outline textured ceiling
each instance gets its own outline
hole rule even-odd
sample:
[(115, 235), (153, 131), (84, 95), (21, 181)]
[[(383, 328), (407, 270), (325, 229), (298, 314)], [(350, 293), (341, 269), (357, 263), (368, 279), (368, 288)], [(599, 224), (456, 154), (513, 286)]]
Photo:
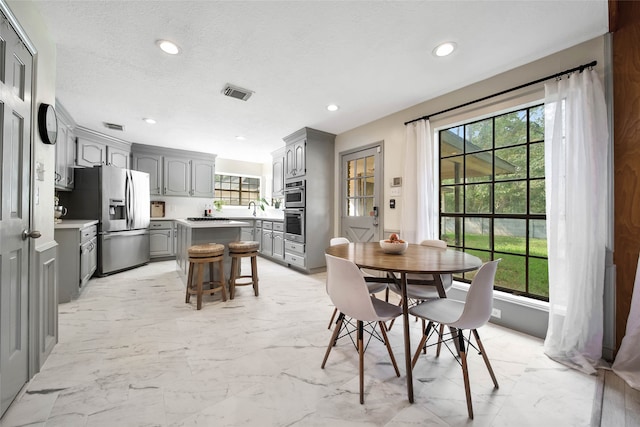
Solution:
[[(57, 98), (78, 124), (132, 142), (215, 153), (222, 158), (262, 162), (270, 161), (270, 152), (283, 145), (281, 138), (305, 126), (337, 134), (395, 112), (590, 39), (607, 32), (607, 1), (303, 1), (34, 1), (57, 45)], [(221, 95), (225, 82), (256, 91), (247, 102)], [(459, 49), (447, 58), (435, 58), (430, 52), (439, 42), (455, 41)], [(155, 46), (156, 39), (171, 39), (183, 49), (180, 55), (170, 57)], [(110, 131), (103, 127), (103, 121), (125, 125), (125, 132)], [(330, 102), (338, 104), (341, 110), (331, 113), (325, 109)], [(142, 117), (152, 117), (159, 122), (153, 126), (143, 123)], [(246, 141), (236, 141), (237, 134), (246, 137)]]

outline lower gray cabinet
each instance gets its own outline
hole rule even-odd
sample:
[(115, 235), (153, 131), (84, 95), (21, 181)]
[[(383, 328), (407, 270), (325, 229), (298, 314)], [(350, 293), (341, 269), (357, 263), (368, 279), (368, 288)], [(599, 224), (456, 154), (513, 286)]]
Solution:
[(55, 229), (55, 239), (59, 245), (58, 254), (59, 259), (58, 280), (58, 303), (68, 302), (77, 297), (81, 289), (89, 280), (97, 268), (97, 225), (92, 225), (84, 227), (80, 225), (76, 227), (58, 228)]
[(264, 256), (275, 260), (282, 261), (284, 260), (284, 225), (282, 221), (275, 220), (273, 221), (262, 220), (261, 247), (260, 253)]
[(170, 257), (175, 255), (175, 228), (174, 221), (170, 220), (152, 220), (150, 223), (150, 258)]

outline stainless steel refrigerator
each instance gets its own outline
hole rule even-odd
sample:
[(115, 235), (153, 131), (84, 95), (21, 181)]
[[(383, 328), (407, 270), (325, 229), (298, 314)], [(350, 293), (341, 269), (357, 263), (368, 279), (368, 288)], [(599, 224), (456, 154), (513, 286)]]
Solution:
[(147, 263), (150, 259), (150, 242), (149, 238), (150, 206), (149, 174), (111, 166), (98, 166), (91, 168), (75, 168), (75, 181), (74, 190), (68, 193), (59, 193), (62, 204), (69, 210), (65, 218), (88, 219), (99, 219), (98, 258), (98, 267), (97, 274), (103, 276)]

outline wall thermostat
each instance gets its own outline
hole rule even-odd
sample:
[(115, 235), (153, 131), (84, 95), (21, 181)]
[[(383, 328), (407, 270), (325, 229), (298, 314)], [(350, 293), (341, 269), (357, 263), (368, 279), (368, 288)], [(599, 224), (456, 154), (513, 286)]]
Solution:
[(397, 187), (402, 185), (402, 178), (400, 177), (395, 177), (391, 179), (391, 186), (393, 187)]

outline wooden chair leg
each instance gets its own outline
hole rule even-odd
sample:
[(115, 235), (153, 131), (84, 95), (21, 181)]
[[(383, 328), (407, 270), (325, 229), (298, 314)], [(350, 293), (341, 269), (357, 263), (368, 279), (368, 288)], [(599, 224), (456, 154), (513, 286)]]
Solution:
[(442, 337), (444, 333), (444, 325), (440, 323), (438, 337), (438, 341), (436, 351), (436, 357), (439, 357), (441, 348), (442, 341)]
[(433, 322), (430, 321), (427, 325), (426, 329), (423, 330), (423, 335), (412, 360), (411, 368), (413, 369), (415, 366), (420, 355), (422, 349), (425, 345), (431, 328), (433, 326)]
[(256, 297), (259, 296), (258, 278), (257, 269), (257, 255), (252, 255), (251, 258), (252, 279), (253, 283), (254, 293)]
[[(422, 329), (423, 331), (426, 330), (426, 323), (425, 319), (422, 319)], [(426, 346), (424, 346), (423, 349), (423, 354), (427, 355), (426, 354)]]
[(391, 347), (388, 338), (387, 334), (385, 330), (386, 328), (384, 322), (380, 321), (378, 323), (386, 346), (393, 366), (395, 370), (397, 377), (400, 377), (400, 373)]
[(223, 301), (227, 301), (226, 284), (224, 269), (224, 262), (225, 261), (221, 260), (218, 262), (219, 278), (219, 282), (221, 287), (222, 299)]
[(464, 339), (462, 331), (458, 330), (459, 353), (463, 375), (468, 413), (469, 418), (473, 420), (473, 411), (471, 398), (469, 377), (468, 372), (467, 359), (467, 355), (465, 350)]
[(327, 361), (332, 348), (334, 346), (341, 328), (344, 317), (344, 313), (340, 313), (333, 333), (332, 335), (328, 346), (322, 363), (321, 368), (324, 369), (326, 362)]
[(193, 263), (190, 262), (189, 265), (188, 270), (187, 283), (186, 290), (185, 303), (189, 303), (190, 301), (192, 283), (193, 267)]
[[(208, 266), (209, 266), (209, 285), (210, 289), (213, 289), (215, 285), (214, 282), (214, 263), (210, 262)], [(209, 294), (213, 295), (213, 291)]]
[(235, 282), (237, 274), (237, 262), (238, 258), (234, 257), (232, 257), (231, 266), (231, 272), (229, 282), (229, 287), (230, 299), (233, 300), (235, 296)]
[(495, 388), (499, 388), (497, 380), (495, 376), (489, 360), (484, 347), (481, 341), (478, 333), (476, 329), (471, 330), (477, 343), (483, 358), (491, 377), (494, 384)]
[(197, 310), (200, 310), (202, 306), (203, 288), (203, 283), (204, 267), (202, 263), (198, 263), (197, 272)]
[(334, 321), (335, 317), (337, 313), (337, 308), (334, 308), (334, 310), (329, 323), (328, 328), (329, 329), (331, 329), (331, 327)]
[(359, 379), (360, 399), (360, 403), (364, 405), (364, 351), (363, 328), (363, 322), (359, 320), (357, 322), (357, 336), (359, 359)]

